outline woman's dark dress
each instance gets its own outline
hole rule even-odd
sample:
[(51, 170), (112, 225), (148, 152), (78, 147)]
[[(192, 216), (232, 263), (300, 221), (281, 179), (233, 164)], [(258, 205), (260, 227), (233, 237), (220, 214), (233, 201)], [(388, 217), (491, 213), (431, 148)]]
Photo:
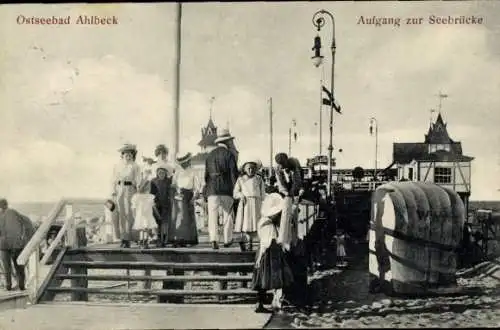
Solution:
[(174, 198), (174, 202), (172, 212), (172, 223), (171, 232), (169, 235), (169, 243), (175, 244), (198, 245), (198, 236), (193, 199), (194, 194), (192, 190), (182, 189), (179, 196), (183, 196), (181, 200)]
[(155, 212), (155, 218), (157, 222), (158, 226), (158, 234), (161, 244), (167, 244), (167, 239), (172, 210), (172, 200), (170, 191), (172, 179), (167, 177), (161, 181), (159, 178), (153, 178), (151, 186), (151, 192), (155, 197), (155, 205), (159, 213), (160, 217), (159, 219)]

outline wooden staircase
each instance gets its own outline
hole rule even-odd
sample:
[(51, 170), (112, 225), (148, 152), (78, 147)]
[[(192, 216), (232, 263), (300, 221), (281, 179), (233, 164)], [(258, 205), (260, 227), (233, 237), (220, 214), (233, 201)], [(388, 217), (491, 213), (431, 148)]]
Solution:
[[(242, 252), (233, 248), (216, 250), (209, 249), (208, 247), (140, 249), (128, 249), (108, 247), (94, 247), (67, 249), (60, 251), (40, 291), (39, 302), (52, 301), (58, 294), (71, 293), (73, 300), (87, 301), (89, 294), (123, 296), (133, 301), (135, 296), (147, 296), (156, 298), (158, 302), (169, 302), (176, 303), (191, 302), (242, 303), (255, 302), (256, 292), (249, 288), (256, 252)], [(92, 287), (89, 282), (126, 282), (128, 288)], [(71, 286), (61, 286), (64, 280), (71, 280)], [(95, 270), (109, 270), (105, 275)], [(228, 289), (228, 283), (233, 285)]]
[[(183, 248), (124, 249), (115, 244), (87, 246), (85, 223), (82, 218), (82, 213), (103, 208), (104, 200), (79, 199), (61, 199), (54, 207), (23, 250), (17, 260), (18, 264), (27, 266), (27, 287), (31, 304), (55, 301), (62, 297), (64, 301), (89, 301), (95, 298), (94, 302), (107, 300), (126, 302), (149, 301), (176, 303), (252, 303), (256, 302), (256, 292), (249, 288), (255, 260), (255, 252), (242, 252), (237, 248), (222, 248), (218, 250), (211, 250), (206, 233), (201, 233), (199, 237), (200, 244), (195, 247)], [(316, 205), (311, 203), (302, 203), (299, 215), (299, 237), (304, 236), (315, 221)], [(63, 224), (56, 237), (42, 253), (42, 247), (47, 234), (56, 221)]]

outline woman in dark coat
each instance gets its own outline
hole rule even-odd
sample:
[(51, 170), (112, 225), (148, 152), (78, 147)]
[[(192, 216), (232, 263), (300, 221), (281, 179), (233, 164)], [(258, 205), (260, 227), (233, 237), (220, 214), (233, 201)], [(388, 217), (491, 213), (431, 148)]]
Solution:
[(168, 175), (169, 168), (167, 167), (166, 163), (161, 163), (157, 165), (156, 172), (156, 177), (151, 182), (151, 192), (155, 197), (155, 210), (154, 215), (158, 225), (158, 239), (157, 243), (158, 247), (165, 247), (167, 243), (168, 231), (171, 218), (172, 207), (171, 188), (172, 179)]

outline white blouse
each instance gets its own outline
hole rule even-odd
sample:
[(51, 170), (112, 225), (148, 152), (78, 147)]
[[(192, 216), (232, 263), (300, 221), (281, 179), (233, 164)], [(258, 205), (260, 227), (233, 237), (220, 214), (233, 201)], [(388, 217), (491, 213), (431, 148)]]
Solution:
[(116, 187), (118, 186), (120, 182), (128, 181), (133, 183), (131, 184), (136, 187), (139, 185), (142, 179), (142, 172), (140, 167), (136, 162), (125, 163), (123, 162), (116, 165), (114, 169), (113, 176), (113, 191), (116, 191)]
[(201, 183), (195, 171), (191, 168), (184, 169), (180, 168), (177, 168), (174, 174), (173, 179), (173, 183), (177, 188), (181, 188), (189, 190), (192, 190), (196, 192), (201, 192)]

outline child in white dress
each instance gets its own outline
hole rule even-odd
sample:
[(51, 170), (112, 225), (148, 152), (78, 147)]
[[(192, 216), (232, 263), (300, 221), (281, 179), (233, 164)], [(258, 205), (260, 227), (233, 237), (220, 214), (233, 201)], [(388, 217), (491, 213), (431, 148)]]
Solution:
[(252, 244), (253, 236), (256, 234), (258, 221), (261, 216), (261, 210), (262, 202), (265, 196), (265, 184), (264, 180), (260, 175), (256, 175), (257, 169), (259, 162), (257, 161), (250, 161), (243, 164), (243, 172), (236, 182), (233, 194), (234, 199), (239, 199), (239, 203), (236, 215), (234, 232), (241, 233), (240, 247), (242, 251), (246, 250), (245, 242), (248, 242), (249, 249), (252, 250)]
[(140, 234), (139, 239), (139, 243), (140, 247), (147, 248), (149, 247), (149, 241), (152, 237), (153, 233), (157, 226), (153, 213), (155, 209), (154, 199), (154, 195), (150, 193), (150, 181), (144, 180), (140, 186), (138, 193), (134, 194), (131, 201), (131, 205), (135, 215), (135, 221), (132, 229), (139, 230)]

